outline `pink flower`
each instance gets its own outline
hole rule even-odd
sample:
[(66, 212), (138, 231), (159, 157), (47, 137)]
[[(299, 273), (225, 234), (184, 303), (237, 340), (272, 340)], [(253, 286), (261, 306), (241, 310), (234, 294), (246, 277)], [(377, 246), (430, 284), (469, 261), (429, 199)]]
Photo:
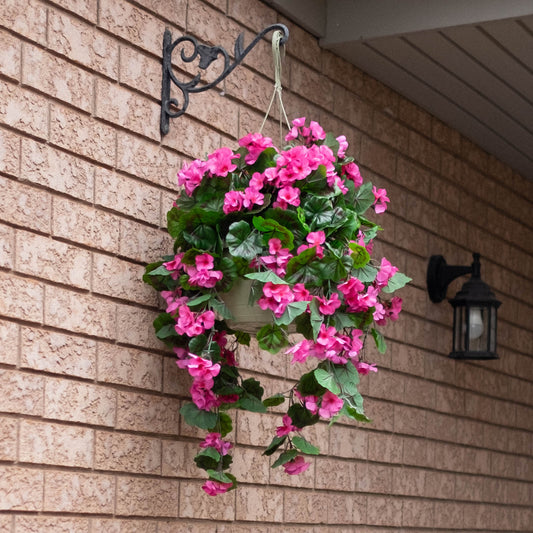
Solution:
[(306, 286), (302, 283), (296, 283), (293, 288), (294, 300), (297, 301), (311, 301), (312, 297), (310, 293), (305, 287)]
[(345, 136), (343, 135), (340, 136), (336, 138), (337, 142), (339, 142), (339, 148), (337, 154), (338, 158), (342, 158), (341, 159), (345, 157), (345, 153), (348, 147), (349, 146)]
[(272, 139), (267, 137), (263, 137), (260, 133), (250, 133), (244, 137), (239, 140), (239, 145), (247, 149), (249, 153), (245, 156), (245, 160), (246, 164), (250, 165), (254, 164), (257, 160), (260, 154), (267, 148), (273, 146)]
[(178, 173), (178, 184), (185, 187), (186, 195), (191, 196), (194, 191), (200, 184), (207, 169), (206, 162), (198, 160), (194, 160), (189, 164), (184, 163), (182, 168)]
[(363, 184), (363, 180), (358, 167), (355, 163), (352, 162), (342, 166), (342, 174), (347, 176), (347, 178), (353, 181), (355, 186), (358, 187)]
[(374, 185), (372, 191), (375, 197), (374, 206), (375, 212), (379, 214), (385, 212), (387, 208), (386, 202), (390, 202), (389, 198), (387, 197), (387, 193), (385, 189), (377, 189)]
[(304, 404), (306, 408), (307, 409), (314, 415), (318, 413), (319, 409), (318, 404), (319, 399), (318, 397), (313, 395), (314, 396), (306, 396), (304, 399)]
[(243, 204), (245, 208), (252, 209), (254, 205), (263, 205), (264, 201), (264, 195), (256, 189), (249, 187), (245, 189), (244, 194)]
[(310, 353), (310, 349), (313, 343), (309, 340), (305, 339), (296, 344), (290, 348), (286, 350), (285, 354), (294, 356), (291, 362), (293, 365), (296, 361), (302, 363), (306, 361)]
[(264, 310), (269, 309), (273, 311), (274, 315), (278, 318), (282, 316), (288, 304), (294, 301), (294, 295), (288, 285), (280, 284), (274, 284), (271, 282), (267, 282), (263, 287), (263, 296), (258, 301), (258, 305)]
[(326, 134), (322, 127), (315, 121), (311, 121), (309, 129), (310, 131), (311, 140), (314, 141), (318, 140), (322, 140), (326, 138)]
[(359, 353), (363, 346), (363, 342), (361, 338), (363, 331), (358, 329), (351, 330), (352, 335), (348, 349), (348, 356), (353, 359), (357, 357)]
[(317, 297), (317, 300), (320, 302), (319, 307), (319, 311), (324, 315), (333, 315), (337, 309), (341, 306), (341, 302), (337, 293), (333, 293), (329, 300), (321, 297)]
[(179, 307), (178, 314), (174, 328), (176, 332), (180, 335), (186, 335), (190, 337), (194, 337), (202, 334), (204, 330), (201, 325), (197, 323), (196, 316), (190, 309), (187, 305), (183, 305)]
[(381, 261), (380, 269), (377, 274), (375, 281), (378, 287), (383, 287), (387, 285), (389, 280), (391, 279), (398, 270), (398, 267), (393, 266), (384, 256)]
[(180, 272), (183, 268), (183, 265), (181, 261), (185, 253), (179, 253), (175, 255), (173, 260), (163, 263), (164, 268), (171, 273), (172, 279), (177, 280), (179, 276)]
[(373, 318), (378, 324), (381, 320), (383, 320), (386, 315), (386, 311), (384, 307), (381, 303), (377, 302), (374, 307)]
[(233, 445), (231, 442), (225, 441), (221, 439), (221, 433), (212, 432), (207, 434), (203, 442), (198, 445), (202, 448), (206, 448), (210, 447), (214, 448), (223, 456), (228, 454)]
[(191, 394), (191, 398), (194, 404), (201, 410), (210, 411), (211, 409), (220, 405), (220, 400), (213, 392), (210, 388), (204, 387), (202, 383), (194, 380), (190, 390)]
[(239, 154), (234, 154), (231, 149), (224, 147), (217, 150), (208, 156), (208, 160), (206, 165), (208, 170), (214, 175), (223, 177), (227, 176), (229, 172), (233, 172), (237, 167), (231, 160), (241, 157)]
[(319, 409), (319, 415), (324, 418), (328, 419), (335, 415), (342, 409), (344, 401), (330, 391), (326, 391), (322, 398), (321, 405)]
[(278, 200), (290, 205), (296, 206), (296, 207), (300, 205), (300, 189), (289, 186), (286, 186), (281, 189), (278, 194)]
[(221, 271), (210, 270), (202, 269), (198, 269), (192, 266), (188, 266), (186, 271), (189, 276), (189, 280), (190, 285), (208, 288), (212, 288), (215, 287), (216, 283), (222, 279), (223, 275)]
[(304, 460), (303, 456), (298, 456), (283, 465), (285, 472), (290, 475), (296, 475), (301, 473), (305, 471), (309, 468), (310, 464)]
[(300, 430), (298, 428), (292, 424), (292, 420), (290, 416), (288, 415), (284, 415), (282, 419), (283, 424), (282, 426), (278, 426), (276, 430), (276, 435), (279, 437), (287, 435), (291, 432)]
[(220, 364), (211, 361), (198, 356), (194, 354), (190, 354), (190, 358), (187, 360), (178, 360), (177, 365), (181, 368), (187, 368), (190, 375), (197, 381), (203, 383), (205, 388), (212, 388), (213, 384), (213, 378), (219, 374), (220, 370)]
[(225, 483), (217, 481), (211, 480), (207, 480), (202, 487), (202, 488), (207, 495), (214, 496), (224, 493), (231, 489), (234, 483)]
[(375, 365), (376, 364), (369, 364), (365, 362), (361, 361), (358, 361), (354, 363), (354, 364), (359, 374), (363, 375), (367, 375), (371, 372), (377, 372), (378, 370)]
[(401, 312), (402, 306), (402, 299), (398, 297), (393, 297), (390, 302), (389, 317), (391, 321), (396, 321), (398, 318), (399, 313)]
[(226, 214), (237, 211), (240, 211), (243, 205), (244, 199), (245, 197), (243, 191), (230, 191), (225, 194), (223, 208), (223, 212)]

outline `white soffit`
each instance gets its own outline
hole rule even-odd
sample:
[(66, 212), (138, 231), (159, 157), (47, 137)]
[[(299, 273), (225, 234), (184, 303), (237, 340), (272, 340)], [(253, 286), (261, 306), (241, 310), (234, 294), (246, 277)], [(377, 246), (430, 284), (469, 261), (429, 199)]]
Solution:
[(267, 0), (269, 4), (320, 38), (320, 45), (342, 57), (403, 95), (460, 132), (529, 179), (533, 179), (533, 0)]

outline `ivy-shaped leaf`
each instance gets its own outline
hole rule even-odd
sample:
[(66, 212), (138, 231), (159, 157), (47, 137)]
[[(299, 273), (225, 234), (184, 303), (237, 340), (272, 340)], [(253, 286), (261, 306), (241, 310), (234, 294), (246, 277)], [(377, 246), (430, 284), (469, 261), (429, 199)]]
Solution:
[(336, 381), (335, 376), (331, 374), (326, 370), (321, 368), (317, 368), (314, 372), (317, 382), (325, 388), (334, 394), (338, 396), (341, 392), (340, 388)]
[(259, 346), (263, 349), (275, 354), (282, 348), (288, 344), (285, 331), (279, 326), (275, 324), (269, 324), (262, 327), (256, 335)]
[(320, 452), (319, 448), (315, 446), (308, 442), (305, 438), (301, 436), (296, 435), (292, 438), (292, 442), (295, 447), (303, 453), (311, 455), (318, 455)]
[(186, 423), (192, 426), (195, 426), (205, 430), (212, 430), (215, 426), (217, 422), (217, 414), (212, 412), (202, 410), (192, 403), (187, 403), (180, 409), (180, 413), (184, 418)]
[(263, 405), (266, 407), (274, 407), (284, 403), (285, 399), (285, 397), (281, 394), (276, 394), (272, 396), (263, 400)]
[(226, 242), (230, 253), (237, 257), (241, 257), (250, 261), (258, 255), (262, 253), (262, 238), (260, 234), (252, 230), (247, 222), (243, 220), (230, 224), (226, 238)]
[(385, 340), (383, 336), (379, 331), (374, 328), (370, 331), (375, 341), (376, 346), (380, 354), (381, 353), (385, 353), (386, 351), (386, 344)]
[(352, 241), (349, 245), (350, 250), (352, 251), (351, 256), (353, 260), (353, 265), (355, 269), (360, 269), (367, 265), (370, 260), (370, 256), (368, 252), (365, 247), (357, 244)]
[(270, 282), (275, 284), (288, 285), (287, 281), (286, 281), (270, 270), (260, 272), (253, 272), (244, 275), (248, 279), (255, 280), (264, 283)]
[(255, 228), (263, 234), (264, 243), (268, 245), (269, 239), (276, 238), (280, 240), (282, 248), (288, 248), (290, 251), (294, 246), (294, 237), (291, 231), (273, 219), (266, 219), (256, 215), (253, 219), (253, 224)]
[(371, 206), (372, 206), (375, 200), (375, 197), (372, 191), (372, 187), (373, 187), (371, 182), (365, 182), (357, 189), (355, 201), (355, 210), (358, 214), (362, 214)]
[(288, 304), (282, 316), (274, 319), (275, 324), (282, 325), (288, 325), (292, 323), (296, 318), (305, 312), (308, 306), (308, 302), (304, 301), (297, 302), (292, 302)]
[(288, 436), (275, 436), (269, 445), (265, 450), (262, 455), (270, 456), (286, 441), (287, 437)]
[(409, 277), (400, 272), (396, 272), (389, 280), (387, 285), (381, 290), (386, 293), (390, 293), (394, 292), (399, 289), (403, 288), (406, 284), (413, 280)]
[(272, 464), (272, 468), (275, 468), (284, 464), (292, 460), (299, 454), (298, 450), (293, 448), (281, 453), (277, 460)]

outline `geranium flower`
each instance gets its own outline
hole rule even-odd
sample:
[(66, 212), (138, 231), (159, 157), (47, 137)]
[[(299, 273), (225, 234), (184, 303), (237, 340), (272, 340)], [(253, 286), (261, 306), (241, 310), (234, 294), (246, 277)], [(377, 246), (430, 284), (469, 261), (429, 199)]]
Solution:
[(234, 483), (225, 483), (217, 481), (211, 480), (207, 480), (202, 487), (202, 488), (207, 495), (214, 496), (224, 493), (231, 489)]
[(322, 397), (321, 403), (319, 408), (318, 413), (322, 418), (330, 419), (335, 415), (342, 409), (343, 405), (343, 400), (331, 392), (327, 390)]
[(385, 212), (387, 208), (386, 202), (391, 202), (387, 196), (387, 193), (385, 189), (377, 189), (374, 185), (372, 191), (375, 197), (374, 206), (375, 212), (379, 214)]
[(303, 457), (299, 455), (290, 461), (284, 464), (283, 467), (286, 473), (290, 475), (297, 475), (305, 471), (310, 467), (310, 463), (305, 461)]

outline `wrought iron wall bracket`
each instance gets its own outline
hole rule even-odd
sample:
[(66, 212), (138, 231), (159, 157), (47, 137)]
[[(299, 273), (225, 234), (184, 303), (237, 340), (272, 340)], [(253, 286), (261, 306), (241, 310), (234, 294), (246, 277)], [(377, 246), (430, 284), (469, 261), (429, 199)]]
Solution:
[[(234, 61), (231, 62), (227, 51), (219, 46), (208, 46), (198, 43), (194, 37), (183, 36), (172, 42), (172, 36), (170, 30), (166, 29), (164, 33), (163, 42), (162, 75), (161, 110), (160, 130), (162, 135), (166, 135), (169, 130), (169, 119), (178, 117), (184, 114), (189, 104), (189, 94), (205, 91), (215, 86), (229, 75), (243, 60), (246, 56), (268, 32), (280, 30), (283, 34), (279, 44), (285, 44), (289, 36), (289, 30), (285, 25), (277, 23), (269, 26), (260, 32), (250, 44), (243, 50), (244, 35), (240, 34), (234, 44)], [(172, 54), (175, 48), (182, 43), (191, 43), (194, 47), (189, 56), (182, 48), (180, 55), (182, 61), (188, 63), (199, 58), (199, 68), (205, 70), (221, 55), (224, 62), (224, 68), (221, 74), (213, 81), (207, 84), (198, 85), (201, 79), (200, 71), (192, 80), (183, 82), (177, 79), (172, 68)], [(176, 99), (170, 97), (171, 83), (177, 86), (182, 94), (181, 103)]]

